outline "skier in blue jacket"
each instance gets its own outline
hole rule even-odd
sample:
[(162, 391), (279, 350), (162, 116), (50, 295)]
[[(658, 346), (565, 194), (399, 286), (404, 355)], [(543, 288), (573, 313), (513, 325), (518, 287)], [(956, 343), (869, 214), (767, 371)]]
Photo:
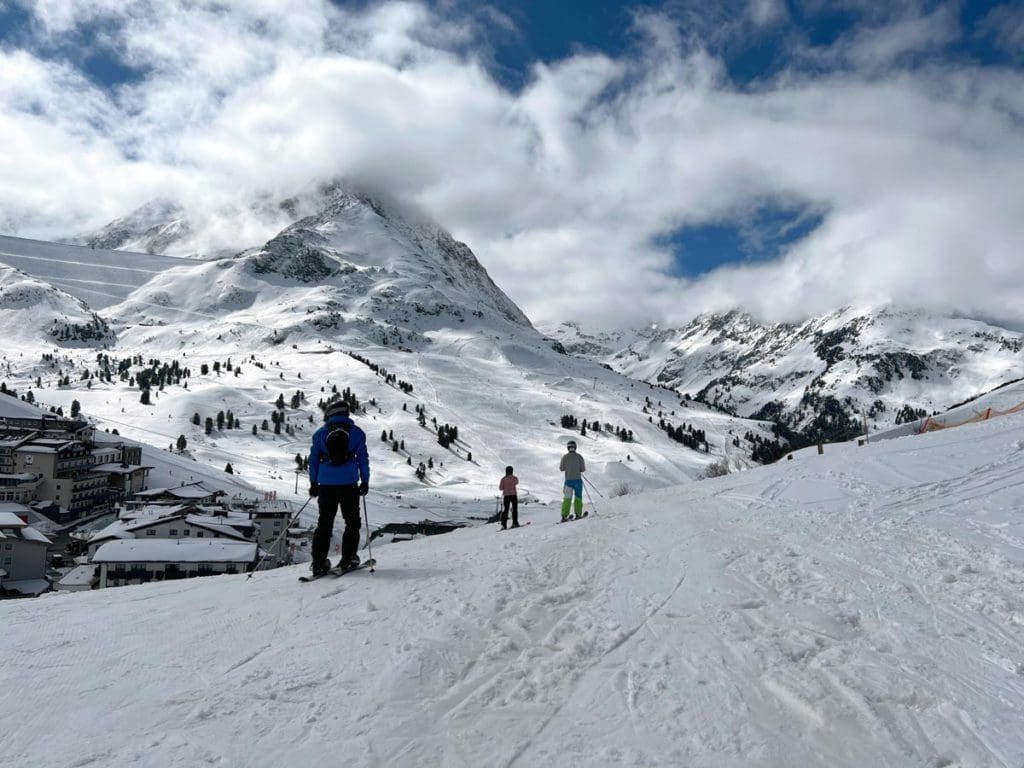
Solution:
[(369, 464), (365, 433), (350, 420), (348, 404), (339, 399), (327, 405), (324, 415), (325, 424), (314, 433), (309, 458), (310, 496), (318, 498), (319, 518), (312, 545), (312, 570), (314, 576), (321, 575), (332, 567), (328, 557), (335, 519), (340, 505), (345, 526), (341, 543), (340, 568), (352, 567), (359, 564), (358, 550), (360, 526), (359, 496), (366, 496), (369, 488)]

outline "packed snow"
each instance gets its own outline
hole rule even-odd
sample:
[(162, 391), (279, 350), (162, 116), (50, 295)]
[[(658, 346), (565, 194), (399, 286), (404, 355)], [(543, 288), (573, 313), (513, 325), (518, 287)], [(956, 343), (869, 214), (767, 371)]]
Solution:
[(0, 710), (0, 767), (89, 766), (467, 766), (1020, 766), (1024, 760), (1024, 503), (1024, 416), (1019, 414), (956, 429), (867, 445), (832, 445), (768, 467), (615, 500), (595, 497), (590, 518), (558, 525), (555, 507), (531, 506), (521, 514), (528, 527), (499, 533), (491, 525), (406, 543), (374, 545), (378, 569), (300, 585), (303, 567), (74, 594), (0, 604), (0, 688), (17, 699)]
[(94, 309), (99, 309), (118, 303), (155, 276), (180, 264), (179, 260), (162, 256), (26, 239), (0, 235), (0, 262), (28, 273), (86, 302)]

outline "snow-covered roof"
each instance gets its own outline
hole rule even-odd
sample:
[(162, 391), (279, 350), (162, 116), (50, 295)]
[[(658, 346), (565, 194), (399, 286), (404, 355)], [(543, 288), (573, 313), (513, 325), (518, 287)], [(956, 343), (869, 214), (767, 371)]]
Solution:
[(209, 539), (132, 539), (112, 541), (104, 544), (97, 551), (93, 559), (93, 563), (130, 562), (226, 562), (247, 563), (256, 560), (257, 547), (255, 543)]
[(152, 504), (125, 510), (121, 513), (121, 519), (125, 521), (140, 521), (144, 518), (153, 519), (163, 517), (170, 517), (183, 512), (194, 508), (194, 506), (189, 504), (178, 504), (170, 505)]
[(29, 525), (20, 530), (22, 538), (28, 541), (49, 545), (53, 543), (52, 541), (39, 531)]
[(236, 528), (253, 528), (254, 522), (245, 515), (234, 514), (222, 515), (215, 515), (195, 514), (188, 515), (187, 520), (196, 524), (209, 525), (227, 525)]
[(15, 397), (9, 396), (3, 396), (0, 400), (0, 417), (13, 418), (37, 418), (41, 417), (43, 413), (38, 407), (22, 401)]
[(13, 591), (26, 595), (36, 596), (50, 589), (50, 582), (44, 579), (25, 579), (27, 580), (4, 581), (2, 585), (4, 590)]
[(22, 482), (29, 482), (37, 479), (37, 475), (33, 473), (11, 473), (13, 474), (0, 473), (0, 481), (7, 480), (12, 480)]
[(25, 509), (22, 505), (6, 503), (0, 505), (0, 528), (22, 528), (27, 526), (27, 523), (19, 517), (11, 507), (15, 507)]
[(156, 488), (140, 491), (134, 494), (137, 497), (155, 497), (163, 495), (169, 495), (177, 498), (186, 499), (201, 499), (224, 492), (205, 488), (201, 483), (192, 483), (190, 484), (169, 488)]
[(126, 522), (118, 520), (95, 532), (89, 537), (88, 542), (91, 544), (109, 538), (131, 538), (135, 535), (128, 531)]
[(31, 445), (22, 446), (19, 450), (24, 453), (56, 453), (59, 447), (55, 447), (46, 445), (31, 444)]
[(154, 467), (146, 465), (129, 465), (125, 466), (120, 463), (114, 462), (95, 465), (92, 469), (97, 472), (115, 474), (128, 475), (143, 470), (150, 470)]
[(96, 576), (97, 566), (90, 564), (80, 565), (69, 572), (59, 581), (59, 585), (67, 587), (78, 586), (87, 586), (91, 584)]
[(246, 539), (247, 537), (240, 532), (238, 528), (232, 526), (220, 521), (216, 522), (212, 521), (208, 518), (203, 518), (199, 516), (187, 516), (186, 522), (199, 528), (213, 532), (223, 536), (239, 539)]

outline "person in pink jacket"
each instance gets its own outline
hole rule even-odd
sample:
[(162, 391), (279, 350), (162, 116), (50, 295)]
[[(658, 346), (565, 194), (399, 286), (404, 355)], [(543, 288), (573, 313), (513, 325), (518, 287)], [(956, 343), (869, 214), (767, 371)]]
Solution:
[(503, 506), (500, 520), (502, 529), (507, 529), (508, 514), (510, 506), (512, 511), (512, 528), (519, 527), (518, 518), (518, 498), (517, 491), (518, 479), (513, 473), (514, 471), (512, 466), (507, 466), (505, 472), (499, 483), (499, 489), (503, 494)]

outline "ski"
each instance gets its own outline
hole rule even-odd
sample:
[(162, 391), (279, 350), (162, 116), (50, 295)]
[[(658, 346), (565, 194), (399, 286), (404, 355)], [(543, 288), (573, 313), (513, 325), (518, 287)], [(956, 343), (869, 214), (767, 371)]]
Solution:
[[(522, 523), (517, 527), (521, 528), (530, 525), (532, 521), (528, 521), (524, 523)], [(515, 526), (510, 526), (509, 528), (504, 528), (500, 527), (497, 529), (499, 533), (500, 532), (514, 528)]]
[(559, 524), (564, 523), (571, 522), (583, 519), (589, 516), (589, 511), (584, 511), (584, 513), (579, 517), (570, 516), (566, 518), (559, 520)]
[(314, 575), (310, 574), (299, 577), (299, 581), (305, 583), (315, 581), (328, 576), (339, 577), (351, 571), (357, 570), (369, 566), (373, 566), (377, 563), (375, 559), (370, 559), (360, 563), (354, 567), (343, 569), (339, 567), (334, 567), (323, 573), (318, 575)]
[(350, 572), (367, 567), (372, 567), (376, 565), (376, 560), (372, 558), (361, 562), (358, 565), (342, 569), (340, 566), (331, 569), (328, 574), (334, 577), (340, 577)]

